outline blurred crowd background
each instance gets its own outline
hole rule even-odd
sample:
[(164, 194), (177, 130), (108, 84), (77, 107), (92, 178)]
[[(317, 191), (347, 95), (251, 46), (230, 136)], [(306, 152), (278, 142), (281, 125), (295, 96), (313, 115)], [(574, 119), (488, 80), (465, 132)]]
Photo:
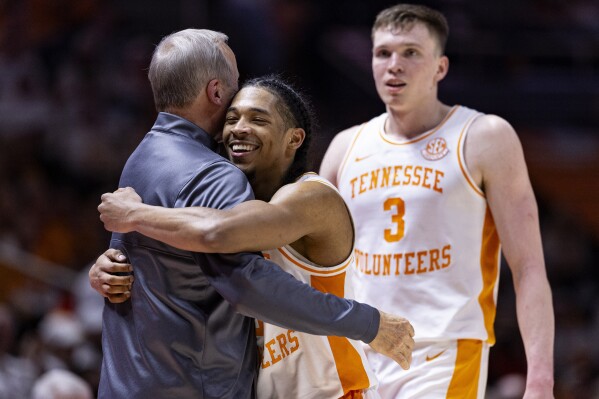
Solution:
[[(314, 103), (320, 124), (312, 153), (315, 169), (335, 133), (384, 111), (375, 91), (370, 71), (370, 28), (377, 12), (396, 2), (373, 0), (173, 0), (166, 2), (143, 0), (0, 0), (0, 398), (34, 398), (47, 372), (59, 369), (68, 371), (95, 392), (99, 378), (102, 299), (89, 288), (86, 275), (90, 265), (108, 245), (109, 237), (98, 218), (97, 207), (101, 193), (115, 190), (124, 161), (154, 122), (155, 113), (146, 74), (152, 51), (162, 36), (187, 27), (215, 29), (227, 33), (238, 60), (242, 79), (279, 71), (300, 86)], [(424, 1), (447, 15), (451, 30), (447, 53), (450, 59), (450, 73), (440, 85), (440, 97), (447, 103), (457, 103), (502, 116), (514, 125), (523, 143), (533, 186), (538, 198), (548, 275), (553, 289), (556, 318), (555, 372), (557, 398), (599, 398), (599, 120), (599, 3), (594, 0), (524, 0), (516, 2), (469, 0)], [(516, 321), (514, 296), (508, 267), (502, 268), (496, 329), (498, 344), (491, 350), (488, 399), (521, 398), (526, 361)]]

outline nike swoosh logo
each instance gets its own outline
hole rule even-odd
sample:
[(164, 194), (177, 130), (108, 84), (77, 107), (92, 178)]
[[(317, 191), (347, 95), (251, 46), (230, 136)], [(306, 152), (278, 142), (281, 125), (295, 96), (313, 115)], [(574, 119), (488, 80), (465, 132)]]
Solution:
[(370, 154), (362, 157), (357, 157), (355, 158), (355, 162), (359, 162), (371, 157), (375, 154), (373, 153), (374, 154)]
[(439, 353), (435, 355), (431, 356), (427, 355), (425, 360), (428, 362), (433, 360), (437, 358), (443, 354), (446, 350), (444, 350)]

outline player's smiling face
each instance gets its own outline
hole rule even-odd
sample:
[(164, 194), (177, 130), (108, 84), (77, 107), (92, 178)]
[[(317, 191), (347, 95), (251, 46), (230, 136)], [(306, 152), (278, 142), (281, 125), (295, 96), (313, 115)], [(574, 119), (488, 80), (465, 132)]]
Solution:
[(288, 134), (289, 130), (285, 129), (285, 123), (277, 108), (278, 98), (270, 92), (262, 88), (248, 86), (244, 88), (236, 94), (231, 105), (227, 111), (223, 133), (223, 139), (229, 159), (248, 176), (260, 175), (264, 173), (269, 174), (281, 169), (287, 163), (286, 156), (286, 145), (289, 141)]

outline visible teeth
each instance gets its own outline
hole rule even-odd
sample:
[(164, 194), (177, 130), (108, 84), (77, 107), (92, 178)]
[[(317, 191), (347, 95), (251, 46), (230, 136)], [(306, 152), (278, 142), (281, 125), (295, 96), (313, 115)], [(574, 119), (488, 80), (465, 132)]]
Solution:
[(234, 152), (244, 152), (251, 151), (255, 149), (255, 147), (254, 145), (246, 144), (233, 144), (232, 143), (231, 148), (233, 151)]

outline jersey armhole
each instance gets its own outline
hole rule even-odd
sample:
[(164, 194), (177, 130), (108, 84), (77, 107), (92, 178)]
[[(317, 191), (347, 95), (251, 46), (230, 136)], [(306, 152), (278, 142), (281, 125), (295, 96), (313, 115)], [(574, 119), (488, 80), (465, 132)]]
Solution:
[(486, 197), (484, 192), (482, 190), (476, 183), (472, 177), (469, 171), (465, 161), (464, 150), (465, 146), (465, 142), (469, 129), (473, 122), (477, 118), (483, 114), (477, 113), (468, 120), (464, 126), (460, 134), (458, 141), (458, 155), (457, 153), (459, 167), (468, 185), (472, 188), (474, 192), (484, 198)]

